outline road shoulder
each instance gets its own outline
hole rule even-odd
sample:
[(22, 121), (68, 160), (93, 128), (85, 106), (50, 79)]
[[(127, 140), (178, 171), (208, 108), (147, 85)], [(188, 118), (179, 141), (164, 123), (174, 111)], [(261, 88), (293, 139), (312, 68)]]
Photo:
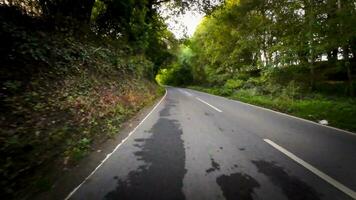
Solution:
[(129, 135), (140, 123), (160, 102), (165, 96), (158, 96), (151, 104), (146, 106), (128, 120), (122, 124), (122, 127), (116, 135), (111, 139), (109, 139), (99, 144), (94, 145), (89, 153), (86, 157), (79, 161), (75, 167), (65, 170), (57, 170), (53, 173), (62, 173), (61, 178), (56, 181), (52, 186), (51, 190), (41, 193), (35, 196), (34, 199), (49, 199), (54, 200), (59, 199), (63, 199), (75, 188), (85, 180), (85, 178), (97, 168), (106, 157), (108, 154), (112, 153), (117, 146), (119, 144), (129, 136)]

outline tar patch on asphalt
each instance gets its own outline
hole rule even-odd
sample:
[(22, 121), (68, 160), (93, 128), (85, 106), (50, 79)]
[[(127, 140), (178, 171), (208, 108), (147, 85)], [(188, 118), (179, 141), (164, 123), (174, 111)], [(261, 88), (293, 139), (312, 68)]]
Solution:
[(205, 171), (207, 172), (205, 173), (210, 173), (216, 171), (216, 170), (220, 170), (220, 166), (219, 163), (217, 163), (212, 157), (211, 160), (211, 167)]
[(174, 101), (167, 99), (166, 106), (160, 113), (160, 117), (159, 119), (149, 132), (152, 134), (148, 139), (138, 139), (134, 141), (140, 144), (139, 145), (135, 145), (141, 149), (135, 153), (137, 159), (142, 161), (146, 164), (140, 166), (138, 170), (130, 172), (125, 180), (118, 179), (116, 189), (106, 194), (105, 199), (120, 199), (124, 200), (133, 199), (137, 200), (138, 199), (174, 199), (176, 200), (185, 199), (182, 189), (183, 185), (183, 178), (186, 173), (185, 164), (185, 154), (184, 143), (181, 138), (182, 132), (180, 125), (176, 120), (169, 119), (170, 113), (170, 108), (174, 106)]
[(223, 175), (218, 177), (216, 181), (217, 181), (217, 183), (220, 187), (226, 200), (234, 200), (238, 199), (247, 200), (253, 200), (253, 195), (254, 189), (259, 187), (260, 186), (258, 182), (250, 176), (246, 174), (238, 173), (233, 173), (235, 174), (227, 175)]
[(300, 180), (296, 177), (288, 175), (283, 168), (278, 166), (273, 162), (269, 162), (261, 160), (259, 161), (251, 161), (257, 168), (259, 172), (264, 174), (270, 179), (272, 183), (281, 188), (284, 194), (291, 200), (316, 200), (320, 199), (318, 193), (311, 187), (306, 183)]

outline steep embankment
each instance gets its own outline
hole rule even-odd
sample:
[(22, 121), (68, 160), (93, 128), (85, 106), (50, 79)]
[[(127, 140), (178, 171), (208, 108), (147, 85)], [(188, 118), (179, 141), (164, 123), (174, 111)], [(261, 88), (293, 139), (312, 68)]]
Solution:
[(67, 33), (67, 30), (49, 32), (44, 29), (46, 24), (37, 20), (26, 17), (20, 20), (9, 21), (10, 16), (1, 16), (0, 36), (1, 40), (0, 95), (1, 102), (0, 123), (1, 130), (0, 137), (0, 178), (3, 198), (25, 197), (42, 190), (47, 190), (51, 185), (53, 180), (47, 178), (46, 173), (54, 168), (69, 168), (89, 152), (93, 144), (106, 140), (119, 132), (121, 124), (141, 108), (152, 101), (161, 94), (157, 85), (145, 78), (154, 65), (143, 56), (130, 53), (130, 45), (117, 44), (99, 39), (94, 35), (77, 36)]

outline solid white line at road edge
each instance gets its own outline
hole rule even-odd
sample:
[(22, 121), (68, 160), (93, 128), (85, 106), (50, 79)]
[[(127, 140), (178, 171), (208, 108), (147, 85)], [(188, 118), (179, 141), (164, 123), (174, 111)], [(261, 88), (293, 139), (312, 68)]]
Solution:
[(212, 105), (197, 97), (196, 98), (196, 99), (202, 102), (203, 103), (204, 103), (209, 106), (216, 110), (216, 111), (221, 112), (223, 112), (221, 110)]
[(166, 89), (165, 94), (162, 98), (155, 106), (145, 117), (128, 135), (128, 136), (121, 141), (115, 148), (111, 153), (107, 154), (107, 155), (93, 171), (75, 188), (74, 188), (72, 192), (68, 194), (68, 196), (64, 199), (66, 200), (70, 199), (73, 194), (91, 177), (103, 164), (123, 143), (134, 133), (137, 129), (151, 114), (161, 103), (165, 98), (167, 94), (167, 90)]
[(306, 162), (301, 159), (292, 153), (268, 139), (263, 139), (264, 141), (272, 146), (293, 160), (307, 169), (313, 173), (318, 176), (322, 179), (335, 187), (346, 194), (354, 199), (356, 199), (356, 192), (349, 188), (345, 186), (336, 180), (324, 173), (319, 170), (313, 166)]

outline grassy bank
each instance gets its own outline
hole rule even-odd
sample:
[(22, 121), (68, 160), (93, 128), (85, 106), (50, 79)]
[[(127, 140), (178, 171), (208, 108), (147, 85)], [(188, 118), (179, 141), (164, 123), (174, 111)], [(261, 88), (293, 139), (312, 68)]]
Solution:
[[(3, 44), (0, 48), (1, 53), (0, 82), (0, 174), (0, 183), (2, 198), (9, 199), (28, 199), (33, 194), (49, 189), (56, 178), (46, 176), (54, 168), (64, 170), (69, 169), (90, 152), (93, 145), (100, 143), (118, 134), (122, 123), (132, 116), (144, 106), (152, 103), (155, 99), (163, 94), (162, 89), (150, 80), (148, 72), (152, 71), (153, 64), (142, 55), (134, 53), (130, 46), (124, 42), (106, 40), (90, 33), (78, 36), (67, 32), (49, 31), (40, 26), (31, 26), (36, 23), (43, 25), (38, 19), (26, 17), (22, 20), (11, 21), (9, 17), (1, 16), (0, 37)], [(29, 23), (22, 23), (25, 19)]]
[(287, 94), (269, 95), (264, 95), (260, 93), (255, 89), (241, 89), (233, 90), (222, 87), (218, 88), (191, 86), (189, 88), (213, 94), (226, 97), (244, 102), (268, 108), (317, 122), (320, 120), (327, 120), (330, 126), (336, 127), (355, 132), (356, 130), (356, 101), (354, 98), (326, 96), (321, 94), (304, 94), (302, 97), (294, 98)]

